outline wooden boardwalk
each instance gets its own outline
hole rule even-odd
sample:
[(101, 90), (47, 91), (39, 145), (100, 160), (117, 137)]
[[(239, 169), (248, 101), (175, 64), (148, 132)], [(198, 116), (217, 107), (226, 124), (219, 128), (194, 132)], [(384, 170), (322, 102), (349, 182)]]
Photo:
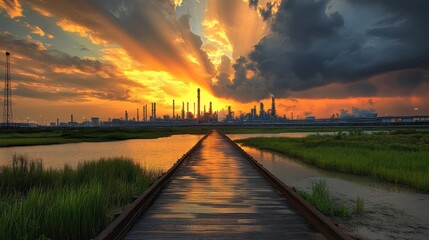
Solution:
[(304, 218), (291, 207), (284, 196), (279, 193), (238, 150), (220, 134), (214, 131), (204, 140), (161, 192), (152, 205), (145, 211), (123, 239), (281, 239), (323, 239), (325, 238), (306, 222)]

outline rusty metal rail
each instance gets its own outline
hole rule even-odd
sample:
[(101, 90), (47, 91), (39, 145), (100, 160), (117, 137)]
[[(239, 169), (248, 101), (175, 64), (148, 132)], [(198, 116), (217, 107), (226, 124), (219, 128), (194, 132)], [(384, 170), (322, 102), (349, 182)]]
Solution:
[(210, 134), (208, 133), (203, 137), (185, 154), (165, 173), (159, 178), (140, 196), (134, 201), (117, 217), (113, 220), (114, 221), (95, 238), (98, 240), (111, 240), (121, 239), (126, 232), (130, 229), (143, 211), (149, 207), (151, 203), (155, 200), (160, 191), (168, 182), (174, 174), (189, 157), (201, 144), (204, 139)]
[(290, 204), (303, 215), (305, 219), (319, 231), (328, 239), (342, 239), (351, 240), (351, 237), (347, 235), (336, 226), (326, 217), (322, 214), (314, 207), (299, 195), (292, 189), (285, 184), (279, 179), (270, 172), (261, 164), (250, 155), (246, 152), (238, 145), (228, 137), (224, 134), (220, 132), (223, 137), (238, 149), (253, 166), (269, 181), (288, 199)]

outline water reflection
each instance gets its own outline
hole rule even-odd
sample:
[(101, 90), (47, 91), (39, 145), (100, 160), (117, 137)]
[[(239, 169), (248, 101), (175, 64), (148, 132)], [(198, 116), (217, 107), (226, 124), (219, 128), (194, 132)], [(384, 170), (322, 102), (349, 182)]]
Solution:
[(251, 155), (266, 168), (285, 183), (290, 186), (295, 186), (301, 189), (310, 190), (313, 181), (320, 178), (326, 179), (330, 192), (335, 196), (348, 199), (356, 199), (357, 196), (364, 197), (367, 208), (390, 208), (405, 215), (410, 216), (416, 223), (424, 225), (426, 229), (420, 229), (429, 235), (429, 207), (429, 194), (424, 194), (403, 186), (372, 180), (368, 178), (322, 170), (290, 158), (288, 156), (269, 151), (255, 149), (247, 147), (242, 148)]
[(11, 147), (5, 148), (0, 148), (0, 165), (10, 165), (14, 154), (26, 155), (31, 159), (43, 159), (44, 167), (61, 168), (66, 164), (76, 168), (78, 162), (96, 160), (102, 158), (116, 157), (120, 156), (130, 158), (145, 167), (167, 170), (203, 136), (201, 135), (174, 135), (169, 137), (154, 139), (140, 139), (109, 142), (87, 143), (81, 143), (63, 144), (39, 146)]

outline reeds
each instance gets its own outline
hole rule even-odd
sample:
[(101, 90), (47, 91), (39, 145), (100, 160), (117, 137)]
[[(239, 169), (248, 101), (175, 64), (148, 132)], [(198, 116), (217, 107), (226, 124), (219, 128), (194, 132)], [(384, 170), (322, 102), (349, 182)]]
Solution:
[(141, 194), (158, 175), (160, 171), (145, 170), (130, 160), (121, 158), (109, 159), (102, 159), (97, 162), (86, 162), (81, 164), (75, 169), (66, 166), (61, 170), (43, 169), (42, 161), (30, 161), (25, 157), (15, 156), (12, 166), (0, 167), (0, 239), (88, 239), (93, 238), (106, 227), (116, 213), (129, 203), (133, 196)]
[(324, 169), (365, 176), (380, 180), (407, 185), (414, 188), (425, 192), (429, 192), (429, 134), (426, 132), (421, 132), (395, 133), (361, 134), (354, 134), (348, 135), (340, 134), (333, 136), (312, 135), (305, 138), (253, 138), (236, 141), (247, 146), (270, 150), (283, 153)]
[(331, 197), (326, 184), (326, 180), (320, 178), (320, 180), (312, 182), (312, 192), (308, 193), (304, 191), (297, 191), (301, 196), (308, 201), (322, 213), (327, 216), (334, 217), (338, 217), (347, 218), (351, 216), (349, 209), (346, 206), (335, 201), (333, 197)]

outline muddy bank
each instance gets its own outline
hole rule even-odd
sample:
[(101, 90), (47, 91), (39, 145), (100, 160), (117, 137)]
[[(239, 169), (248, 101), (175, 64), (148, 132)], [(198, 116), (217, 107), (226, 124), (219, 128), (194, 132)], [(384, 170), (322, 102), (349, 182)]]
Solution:
[(329, 190), (332, 196), (349, 206), (350, 210), (354, 208), (357, 195), (364, 199), (366, 212), (363, 216), (354, 215), (349, 219), (345, 220), (337, 219), (333, 219), (336, 223), (357, 239), (425, 239), (429, 239), (429, 194), (421, 193), (409, 188), (399, 185), (376, 181), (368, 178), (322, 170), (290, 158), (284, 155), (262, 150), (244, 147), (243, 148), (270, 171), (289, 186), (294, 186), (302, 190), (311, 191), (312, 182), (321, 178), (325, 179)]
[[(424, 239), (428, 239), (429, 235), (429, 228), (417, 218), (386, 204), (379, 204), (366, 201), (366, 212), (362, 215), (354, 215), (349, 219), (332, 218), (332, 221), (351, 235), (355, 239), (372, 239), (376, 240), (391, 239), (402, 239), (407, 240)], [(354, 202), (350, 201), (350, 208)]]

